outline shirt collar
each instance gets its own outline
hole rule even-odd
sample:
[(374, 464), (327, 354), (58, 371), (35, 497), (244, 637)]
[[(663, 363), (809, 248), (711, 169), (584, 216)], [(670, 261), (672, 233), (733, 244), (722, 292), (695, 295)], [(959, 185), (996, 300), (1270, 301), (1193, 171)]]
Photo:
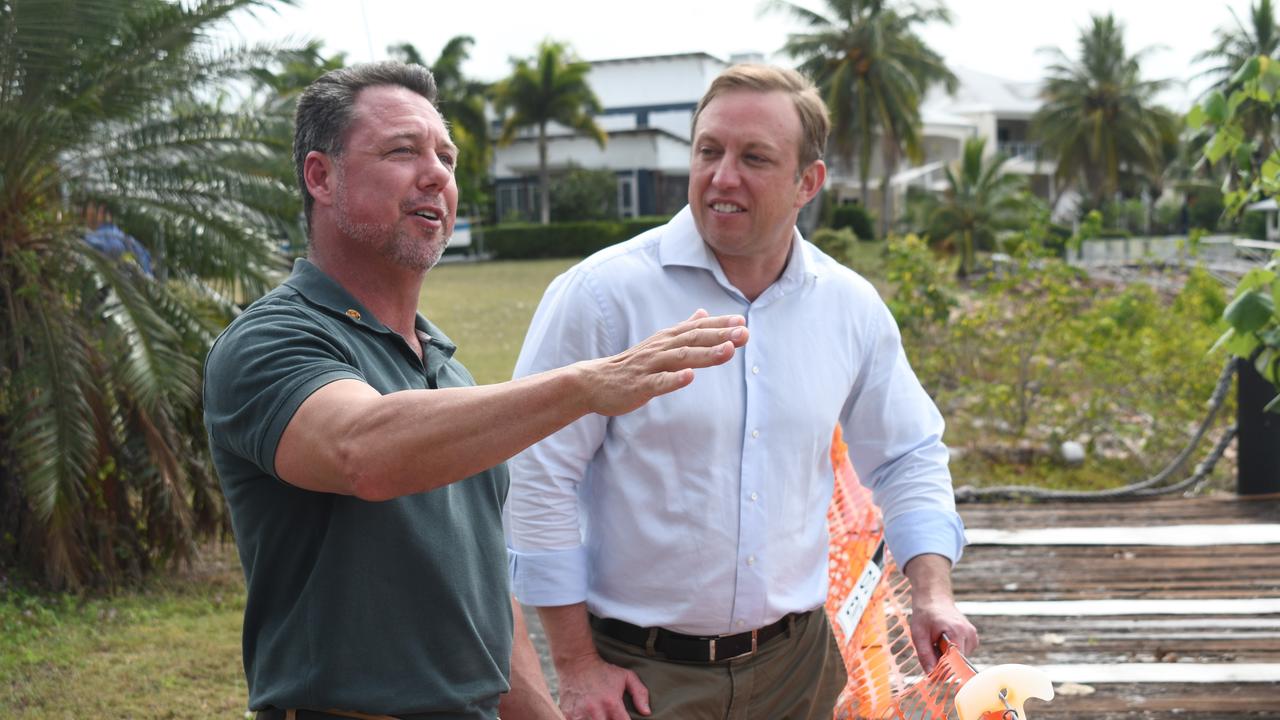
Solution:
[[(393, 331), (386, 327), (377, 317), (350, 294), (345, 288), (304, 257), (295, 261), (292, 273), (284, 284), (297, 292), (313, 305), (333, 315), (342, 317), (353, 323), (378, 333), (396, 335)], [(421, 340), (423, 335), (448, 355), (452, 355), (456, 350), (456, 345), (448, 337), (418, 312), (415, 318), (415, 326)]]
[[(668, 222), (660, 241), (659, 261), (663, 267), (684, 266), (702, 268), (712, 273), (725, 288), (732, 288), (711, 248), (703, 241), (697, 229), (690, 207), (687, 205)], [(793, 237), (790, 255), (782, 274), (773, 286), (785, 291), (801, 285), (808, 279), (820, 277), (822, 269), (812, 259), (798, 230), (793, 228)]]

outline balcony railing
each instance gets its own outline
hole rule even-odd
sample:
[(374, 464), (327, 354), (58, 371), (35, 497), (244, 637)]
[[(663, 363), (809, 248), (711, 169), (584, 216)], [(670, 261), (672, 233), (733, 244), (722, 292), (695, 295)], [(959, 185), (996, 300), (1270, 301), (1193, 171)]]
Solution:
[(1035, 160), (1041, 144), (1037, 142), (1021, 141), (1007, 141), (998, 143), (997, 148), (999, 152), (1011, 158), (1020, 158), (1030, 160)]

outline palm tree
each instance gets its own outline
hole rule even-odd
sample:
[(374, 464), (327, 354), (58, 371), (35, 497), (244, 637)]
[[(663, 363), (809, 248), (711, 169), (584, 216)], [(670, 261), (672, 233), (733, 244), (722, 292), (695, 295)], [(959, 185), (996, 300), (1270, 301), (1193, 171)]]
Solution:
[[(281, 153), (279, 128), (290, 120), (272, 113), (228, 113), (208, 104), (216, 82), (265, 62), (275, 48), (218, 50), (205, 41), (211, 29), (235, 11), (266, 7), (266, 0), (193, 0), (179, 4), (158, 0), (47, 0), (0, 3), (0, 272), (0, 538), (0, 564), (21, 566), (56, 587), (134, 577), (160, 561), (188, 556), (200, 534), (223, 526), (222, 501), (212, 474), (200, 410), (200, 364), (209, 344), (233, 310), (230, 300), (264, 292), (279, 261), (273, 248), (285, 218), (297, 217), (299, 204), (290, 183), (267, 170)], [(85, 243), (86, 233), (108, 217), (149, 249), (156, 268), (154, 279), (144, 271), (137, 248), (116, 259)]]
[(428, 63), (416, 47), (407, 42), (387, 47), (390, 55), (407, 63), (418, 64), (431, 69), (438, 87), (437, 103), (442, 115), (449, 121), (452, 138), (460, 150), (456, 174), (461, 200), (470, 206), (474, 215), (486, 202), (487, 178), (491, 151), (488, 122), (485, 116), (485, 99), (491, 90), (488, 84), (466, 77), (462, 71), (462, 65), (470, 56), (470, 48), (475, 43), (472, 37), (463, 35), (451, 38), (442, 49), (434, 63)]
[(507, 146), (514, 140), (520, 128), (536, 125), (539, 161), (540, 223), (550, 223), (550, 186), (547, 155), (547, 125), (552, 122), (583, 133), (592, 138), (603, 148), (607, 142), (607, 136), (592, 117), (601, 111), (601, 105), (586, 80), (591, 65), (574, 58), (565, 44), (546, 39), (539, 46), (533, 59), (512, 59), (513, 71), (510, 76), (496, 85), (494, 91), (496, 110), (505, 117), (498, 144)]
[(1214, 80), (1214, 87), (1225, 92), (1230, 86), (1230, 79), (1241, 66), (1251, 58), (1259, 55), (1275, 57), (1280, 49), (1280, 29), (1271, 0), (1260, 0), (1257, 4), (1250, 5), (1249, 25), (1243, 22), (1233, 9), (1229, 8), (1235, 24), (1234, 28), (1227, 27), (1221, 28), (1215, 33), (1217, 40), (1213, 47), (1198, 54), (1193, 58), (1197, 62), (1211, 62), (1212, 66), (1201, 73), (1199, 77), (1207, 77)]
[(929, 48), (917, 34), (918, 27), (933, 21), (950, 23), (950, 15), (943, 4), (905, 0), (895, 3), (882, 0), (825, 0), (829, 16), (783, 0), (775, 0), (767, 6), (788, 13), (809, 27), (809, 31), (790, 34), (782, 50), (800, 61), (799, 69), (813, 79), (822, 91), (832, 118), (832, 137), (835, 149), (847, 168), (852, 166), (856, 155), (863, 206), (868, 204), (871, 161), (877, 140), (885, 168), (880, 225), (881, 236), (887, 233), (893, 210), (889, 183), (903, 154), (918, 161), (920, 155), (920, 104), (928, 88), (939, 82), (952, 92), (958, 82), (938, 54)]
[(1021, 217), (1024, 204), (1020, 191), (1026, 186), (1023, 178), (1002, 172), (1007, 157), (998, 154), (989, 160), (984, 157), (986, 138), (970, 138), (965, 143), (958, 167), (946, 169), (947, 190), (929, 218), (928, 233), (932, 241), (951, 244), (959, 250), (960, 258), (957, 275), (963, 279), (975, 270), (975, 251), (977, 247), (992, 248), (997, 230), (1015, 227)]
[(1150, 48), (1129, 56), (1124, 48), (1123, 27), (1110, 15), (1092, 17), (1091, 27), (1081, 32), (1079, 59), (1073, 60), (1057, 48), (1047, 49), (1056, 57), (1041, 88), (1042, 108), (1032, 117), (1032, 133), (1039, 137), (1046, 155), (1057, 163), (1056, 175), (1061, 187), (1075, 185), (1091, 202), (1091, 207), (1098, 207), (1122, 189), (1122, 182), (1130, 179), (1157, 185), (1163, 169), (1165, 149), (1177, 133), (1177, 119), (1167, 110), (1156, 104), (1156, 95), (1170, 85), (1168, 80), (1143, 80), (1140, 63)]
[[(1219, 91), (1226, 97), (1238, 88), (1232, 78), (1239, 69), (1253, 57), (1264, 56), (1275, 58), (1280, 54), (1280, 29), (1271, 0), (1261, 0), (1250, 8), (1248, 25), (1230, 8), (1235, 27), (1220, 28), (1216, 33), (1217, 41), (1213, 47), (1196, 55), (1194, 61), (1210, 63), (1210, 67), (1201, 73), (1199, 77), (1212, 79), (1213, 83), (1206, 92)], [(1258, 158), (1267, 158), (1276, 146), (1273, 110), (1264, 104), (1247, 98), (1237, 110), (1236, 115), (1240, 120), (1247, 136), (1255, 139)]]

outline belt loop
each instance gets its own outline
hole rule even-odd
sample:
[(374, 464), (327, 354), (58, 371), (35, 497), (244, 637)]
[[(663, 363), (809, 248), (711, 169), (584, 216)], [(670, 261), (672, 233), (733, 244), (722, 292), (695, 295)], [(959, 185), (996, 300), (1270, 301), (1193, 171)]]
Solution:
[(659, 630), (655, 627), (649, 629), (648, 632), (645, 644), (645, 648), (646, 656), (650, 657), (654, 657), (656, 653), (656, 641)]
[(786, 633), (788, 638), (794, 637), (796, 633), (796, 621), (797, 617), (796, 613), (789, 613), (787, 617), (787, 628)]
[(296, 709), (287, 709), (285, 715), (285, 720), (296, 720), (297, 713)]

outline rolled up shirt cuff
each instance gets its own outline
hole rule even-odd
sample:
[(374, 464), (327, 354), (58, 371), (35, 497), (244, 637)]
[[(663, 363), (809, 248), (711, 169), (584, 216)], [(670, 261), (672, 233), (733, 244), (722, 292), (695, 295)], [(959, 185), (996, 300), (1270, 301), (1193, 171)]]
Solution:
[(918, 555), (930, 553), (947, 557), (954, 567), (962, 555), (965, 539), (963, 522), (957, 513), (931, 509), (919, 509), (906, 512), (886, 521), (885, 534), (886, 542), (899, 568), (904, 568), (911, 559)]
[(587, 559), (585, 546), (563, 550), (523, 552), (508, 548), (508, 562), (512, 591), (521, 603), (536, 607), (571, 605), (585, 601), (587, 596)]

